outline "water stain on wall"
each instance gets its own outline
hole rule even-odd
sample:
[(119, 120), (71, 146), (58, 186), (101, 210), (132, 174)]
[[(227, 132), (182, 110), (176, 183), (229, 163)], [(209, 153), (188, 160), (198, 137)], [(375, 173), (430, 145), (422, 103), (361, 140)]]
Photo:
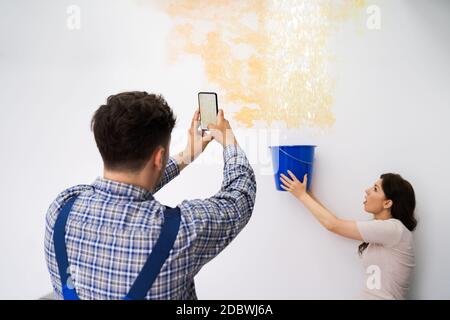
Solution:
[(331, 34), (345, 21), (356, 14), (364, 7), (364, 0), (213, 0), (171, 0), (166, 2), (164, 9), (174, 22), (169, 41), (170, 61), (174, 62), (182, 55), (191, 54), (200, 56), (204, 63), (207, 80), (221, 88), (222, 105), (235, 105), (239, 107), (233, 118), (247, 127), (252, 127), (256, 121), (262, 121), (269, 126), (275, 121), (284, 121), (288, 128), (311, 127), (327, 128), (334, 124), (335, 119), (331, 109), (333, 102), (333, 81), (328, 70), (333, 55), (327, 47), (327, 42)]

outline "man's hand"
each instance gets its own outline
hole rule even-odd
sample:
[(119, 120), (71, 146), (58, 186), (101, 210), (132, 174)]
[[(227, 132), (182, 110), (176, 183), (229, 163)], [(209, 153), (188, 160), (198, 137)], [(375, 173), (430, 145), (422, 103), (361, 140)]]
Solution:
[(206, 135), (199, 129), (200, 125), (200, 111), (196, 110), (192, 119), (190, 127), (188, 131), (188, 142), (185, 149), (180, 153), (174, 157), (178, 164), (180, 171), (190, 163), (194, 161), (203, 151), (209, 143), (213, 138), (210, 134)]
[(224, 119), (224, 114), (222, 109), (220, 109), (217, 116), (217, 120), (216, 124), (208, 124), (208, 128), (210, 131), (210, 135), (224, 147), (228, 145), (236, 145), (237, 143), (235, 137), (228, 120)]
[(190, 162), (194, 161), (203, 151), (209, 143), (213, 138), (211, 134), (205, 135), (202, 130), (199, 130), (200, 124), (200, 114), (199, 110), (196, 110), (193, 117), (191, 122), (191, 126), (188, 131), (188, 143), (185, 150), (185, 155), (186, 159), (190, 160)]

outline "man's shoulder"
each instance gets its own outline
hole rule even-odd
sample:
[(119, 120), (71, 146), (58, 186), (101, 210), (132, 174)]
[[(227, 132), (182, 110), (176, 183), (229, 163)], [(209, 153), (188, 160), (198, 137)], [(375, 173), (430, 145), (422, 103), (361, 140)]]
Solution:
[(75, 196), (78, 196), (84, 193), (89, 192), (93, 190), (93, 187), (90, 185), (80, 184), (82, 185), (78, 185), (70, 187), (60, 192), (50, 205), (47, 212), (47, 219), (48, 219), (54, 218), (57, 213), (60, 209), (66, 202), (69, 198), (71, 198)]

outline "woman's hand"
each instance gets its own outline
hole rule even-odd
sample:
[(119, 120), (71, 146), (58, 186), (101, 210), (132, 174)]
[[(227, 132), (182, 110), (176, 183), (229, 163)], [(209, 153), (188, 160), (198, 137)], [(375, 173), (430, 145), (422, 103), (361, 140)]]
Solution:
[(362, 237), (358, 229), (355, 221), (338, 219), (336, 216), (307, 193), (307, 174), (304, 175), (303, 182), (300, 182), (292, 172), (288, 170), (290, 178), (283, 174), (281, 174), (282, 188), (288, 191), (298, 198), (304, 205), (326, 229), (339, 235), (352, 239), (363, 241)]
[(279, 175), (282, 177), (280, 177), (282, 184), (280, 185), (282, 189), (288, 191), (300, 200), (307, 194), (307, 184), (308, 178), (306, 173), (303, 178), (303, 182), (300, 182), (294, 174), (289, 170), (288, 171), (289, 176), (290, 174), (290, 178), (283, 174)]

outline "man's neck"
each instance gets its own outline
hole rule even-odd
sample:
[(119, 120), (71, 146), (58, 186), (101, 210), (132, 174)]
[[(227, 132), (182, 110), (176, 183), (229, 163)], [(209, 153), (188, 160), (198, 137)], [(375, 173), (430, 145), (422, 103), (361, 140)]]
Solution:
[(143, 188), (147, 190), (153, 194), (154, 189), (154, 185), (151, 179), (144, 177), (144, 174), (140, 173), (135, 173), (137, 174), (126, 172), (111, 171), (104, 168), (104, 175), (103, 173), (104, 178), (110, 180), (133, 185)]

